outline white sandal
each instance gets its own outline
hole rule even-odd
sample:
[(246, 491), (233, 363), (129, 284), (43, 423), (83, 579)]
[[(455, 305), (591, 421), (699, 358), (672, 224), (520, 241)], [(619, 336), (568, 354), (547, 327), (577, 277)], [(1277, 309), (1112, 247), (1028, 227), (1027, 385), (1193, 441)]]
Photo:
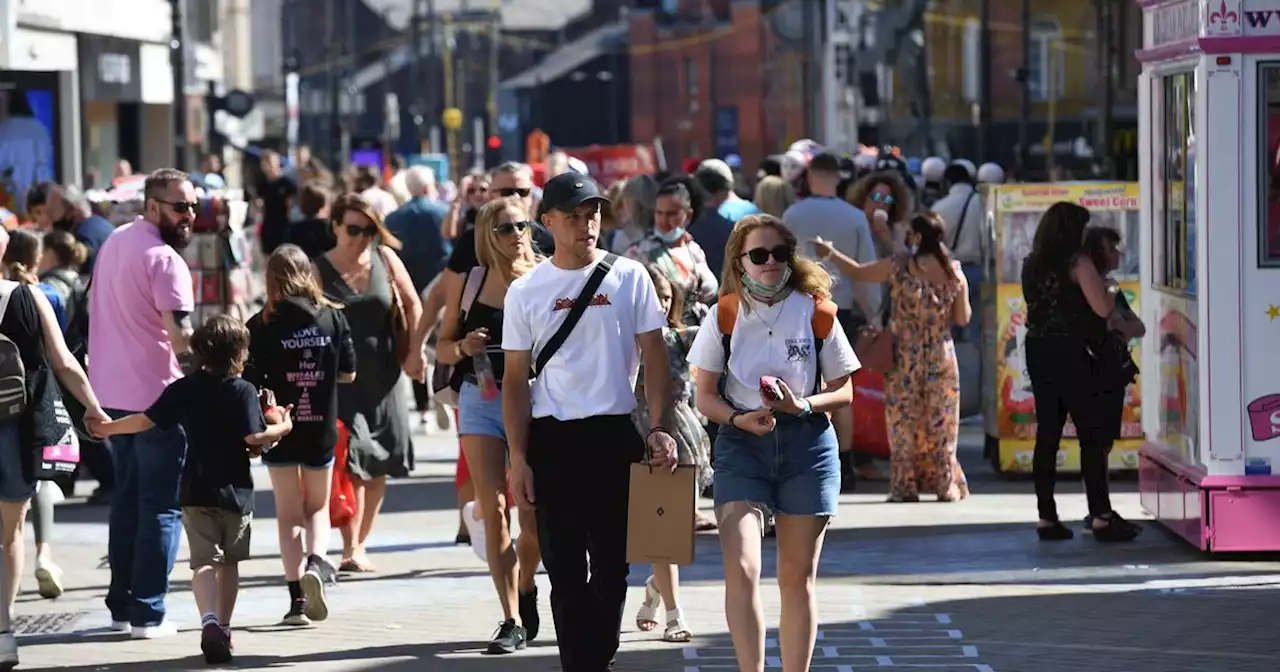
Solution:
[(657, 615), (658, 610), (662, 605), (661, 596), (654, 582), (654, 578), (650, 575), (645, 583), (645, 593), (644, 598), (636, 616), (636, 627), (642, 632), (650, 632), (658, 626)]
[(693, 636), (691, 631), (683, 619), (679, 608), (667, 611), (667, 626), (663, 636), (664, 641), (670, 643), (687, 643), (691, 641)]

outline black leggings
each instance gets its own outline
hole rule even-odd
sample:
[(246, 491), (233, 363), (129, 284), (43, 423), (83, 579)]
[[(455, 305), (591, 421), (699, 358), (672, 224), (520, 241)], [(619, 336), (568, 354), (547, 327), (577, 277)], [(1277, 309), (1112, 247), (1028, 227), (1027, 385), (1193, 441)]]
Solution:
[(1029, 335), (1025, 341), (1027, 366), (1034, 394), (1037, 426), (1033, 462), (1033, 472), (1040, 520), (1058, 522), (1054, 493), (1058, 452), (1068, 414), (1074, 423), (1080, 446), (1080, 466), (1091, 516), (1103, 516), (1112, 512), (1107, 477), (1109, 452), (1119, 433), (1124, 389), (1114, 390), (1103, 384), (1082, 340), (1063, 337), (1038, 337)]

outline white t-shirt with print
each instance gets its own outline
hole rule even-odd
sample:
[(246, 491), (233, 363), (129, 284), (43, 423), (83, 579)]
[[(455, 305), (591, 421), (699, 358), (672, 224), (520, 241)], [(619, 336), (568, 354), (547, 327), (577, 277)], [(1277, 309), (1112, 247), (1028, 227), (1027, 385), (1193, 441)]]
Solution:
[[(727, 398), (738, 409), (750, 411), (765, 407), (759, 387), (762, 375), (781, 378), (798, 397), (813, 395), (818, 370), (813, 361), (814, 339), (812, 325), (815, 303), (811, 296), (793, 291), (786, 299), (769, 307), (746, 297), (751, 309), (741, 304), (730, 342), (730, 357), (725, 392)], [(720, 373), (725, 371), (725, 355), (715, 307), (706, 316), (690, 350), (688, 360), (691, 365), (705, 371)], [(851, 374), (860, 368), (860, 364), (843, 330), (837, 322), (824, 341), (819, 357), (823, 379), (830, 381)]]
[[(532, 418), (552, 417), (566, 421), (604, 415), (627, 415), (636, 407), (635, 391), (640, 361), (636, 336), (667, 326), (650, 274), (637, 262), (619, 257), (573, 330), (531, 386)], [(570, 312), (570, 308), (593, 272), (595, 264), (576, 270), (559, 269), (549, 260), (538, 264), (532, 271), (514, 281), (507, 292), (504, 307), (502, 348), (509, 351), (531, 351), (534, 363), (543, 346), (551, 339)]]

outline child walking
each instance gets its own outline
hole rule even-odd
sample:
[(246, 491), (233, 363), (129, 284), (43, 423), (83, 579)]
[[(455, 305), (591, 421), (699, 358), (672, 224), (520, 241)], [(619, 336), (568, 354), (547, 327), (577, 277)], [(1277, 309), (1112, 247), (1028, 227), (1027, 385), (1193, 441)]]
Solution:
[(250, 459), (292, 431), (291, 406), (279, 410), (279, 423), (267, 426), (256, 387), (239, 377), (248, 355), (249, 330), (233, 317), (222, 315), (210, 319), (193, 333), (190, 343), (202, 367), (192, 375), (173, 381), (147, 411), (112, 421), (95, 423), (91, 430), (97, 437), (140, 433), (155, 426), (168, 427), (181, 424), (187, 438), (187, 451), (180, 491), (180, 502), (191, 558), (193, 594), (202, 616), (201, 648), (208, 664), (221, 664), (231, 661), (230, 623), (238, 592), (238, 562), (249, 558), (254, 485), (250, 469)]
[(282, 623), (301, 627), (328, 618), (325, 584), (337, 574), (325, 558), (330, 528), (329, 507), (332, 472), (337, 440), (337, 385), (355, 380), (355, 354), (349, 326), (339, 306), (324, 297), (304, 250), (288, 243), (276, 249), (268, 260), (266, 271), (267, 302), (263, 310), (249, 319), (250, 345), (244, 378), (261, 388), (273, 390), (279, 403), (295, 407), (294, 430), (263, 456), (273, 487), (281, 555), (291, 603)]

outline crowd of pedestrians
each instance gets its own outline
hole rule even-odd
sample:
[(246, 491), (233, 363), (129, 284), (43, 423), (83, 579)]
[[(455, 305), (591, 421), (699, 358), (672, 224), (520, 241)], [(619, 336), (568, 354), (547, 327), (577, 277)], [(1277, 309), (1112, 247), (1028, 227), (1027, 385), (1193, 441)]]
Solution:
[[(202, 177), (162, 168), (146, 178), (141, 215), (118, 228), (97, 216), (74, 186), (38, 185), (26, 197), (36, 226), (3, 234), (0, 346), (19, 354), (26, 374), (18, 382), (30, 414), (69, 405), (99, 500), (111, 502), (107, 604), (114, 628), (143, 640), (175, 633), (165, 602), (182, 532), (186, 534), (205, 659), (229, 662), (239, 562), (249, 557), (254, 505), (251, 459), (261, 458), (271, 478), (287, 603), (282, 623), (303, 627), (329, 618), (327, 587), (342, 572), (377, 572), (368, 549), (389, 482), (413, 470), (412, 415), (458, 427), (459, 543), (469, 543), (490, 569), (501, 617), (486, 652), (508, 655), (540, 635), (540, 609), (535, 574), (545, 568), (562, 667), (567, 672), (604, 672), (617, 654), (627, 592), (627, 517), (630, 465), (643, 460), (658, 468), (694, 467), (698, 490), (714, 499), (714, 517), (696, 513), (696, 529), (717, 532), (723, 552), (727, 619), (740, 669), (763, 670), (766, 626), (759, 595), (764, 537), (777, 537), (783, 669), (808, 670), (816, 635), (815, 580), (824, 537), (842, 489), (881, 476), (874, 462), (851, 453), (853, 376), (867, 362), (885, 376), (891, 502), (963, 500), (970, 491), (956, 455), (960, 411), (955, 339), (975, 339), (974, 299), (987, 243), (977, 181), (1002, 181), (998, 167), (929, 159), (917, 175), (897, 156), (844, 158), (808, 144), (764, 163), (752, 183), (719, 158), (695, 163), (683, 174), (639, 175), (601, 189), (579, 165), (536, 184), (532, 167), (512, 162), (464, 178), (451, 201), (428, 167), (403, 167), (389, 180), (371, 168), (336, 177), (302, 150), (288, 164), (266, 151), (253, 195), (265, 265), (262, 309), (243, 322), (226, 314), (196, 325), (192, 275), (181, 253), (191, 240)], [(1066, 413), (1080, 432), (1092, 532), (1101, 541), (1129, 541), (1139, 530), (1109, 508), (1105, 466), (1131, 364), (1115, 345), (1144, 331), (1105, 274), (1114, 269), (1117, 240), (1091, 229), (1087, 209), (1062, 204), (1046, 214), (1022, 278), (1029, 306), (1028, 364), (1038, 400), (1036, 480), (1042, 540), (1071, 537), (1052, 506), (1053, 461)], [(0, 617), (0, 666), (18, 663), (9, 623), (23, 565), (22, 520), (35, 500), (36, 579), (45, 598), (64, 591), (50, 543), (53, 483), (34, 469), (16, 417), (0, 416), (0, 499), (6, 583)], [(634, 623), (672, 643), (690, 642), (697, 630), (681, 610), (678, 567), (654, 564)], [(1072, 375), (1100, 353), (1109, 357), (1096, 380)], [(330, 514), (335, 488), (350, 494), (342, 521)], [(27, 394), (48, 376), (64, 394)], [(330, 527), (340, 530), (341, 555), (329, 561)], [(14, 388), (0, 366), (0, 399)]]

